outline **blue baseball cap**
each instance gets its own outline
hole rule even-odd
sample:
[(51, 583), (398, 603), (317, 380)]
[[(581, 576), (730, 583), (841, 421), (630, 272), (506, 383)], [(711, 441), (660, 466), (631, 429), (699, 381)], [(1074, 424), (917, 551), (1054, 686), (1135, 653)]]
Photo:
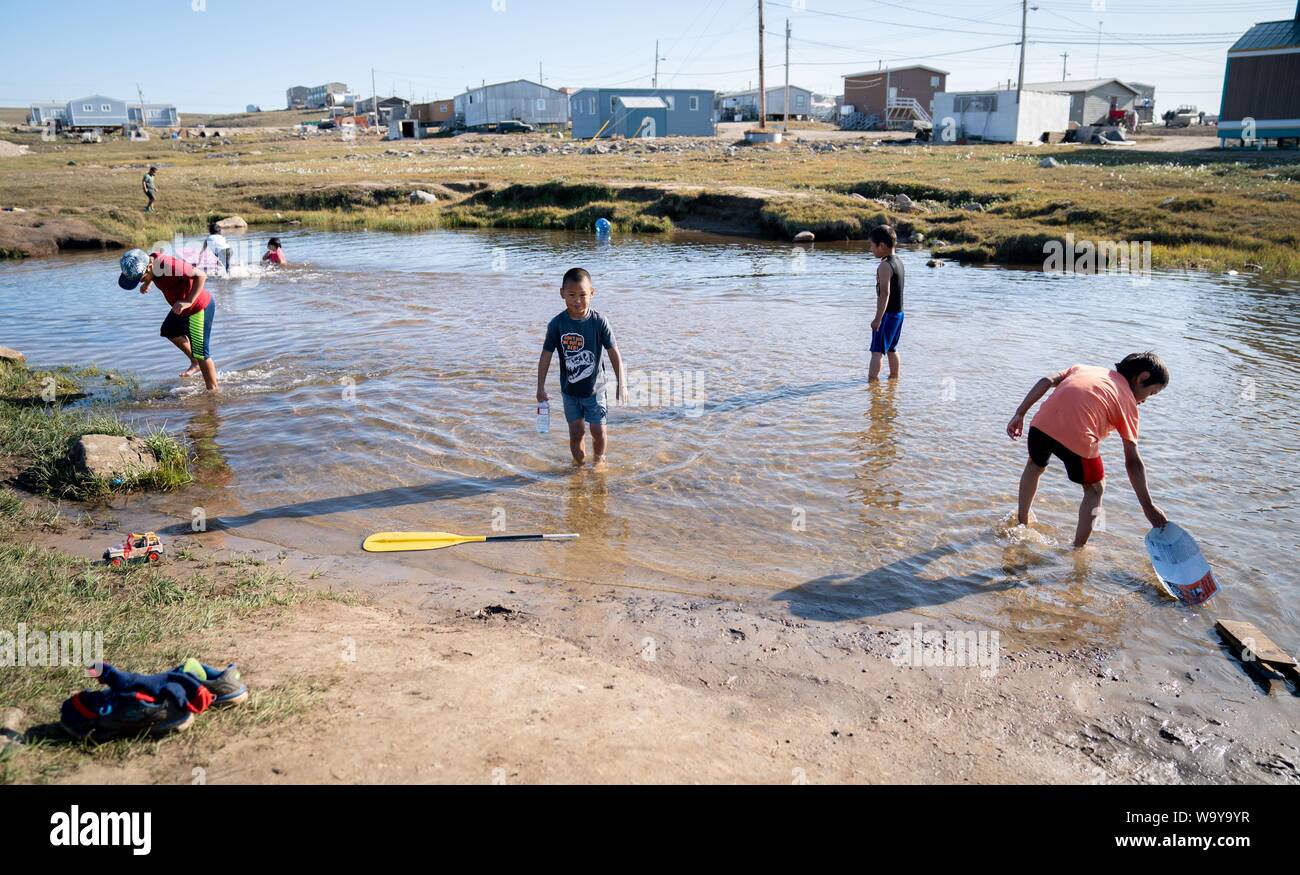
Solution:
[(118, 281), (120, 288), (127, 290), (135, 289), (140, 283), (149, 266), (150, 260), (148, 254), (140, 249), (133, 249), (124, 254), (120, 260), (121, 274)]

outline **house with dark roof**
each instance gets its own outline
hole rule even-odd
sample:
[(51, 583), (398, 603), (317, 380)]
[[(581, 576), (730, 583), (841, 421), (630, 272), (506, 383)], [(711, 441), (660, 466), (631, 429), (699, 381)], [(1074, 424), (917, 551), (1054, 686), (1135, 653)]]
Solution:
[(1274, 140), (1300, 138), (1300, 36), (1300, 2), (1292, 19), (1256, 24), (1228, 50), (1224, 84), (1217, 134), (1221, 141)]

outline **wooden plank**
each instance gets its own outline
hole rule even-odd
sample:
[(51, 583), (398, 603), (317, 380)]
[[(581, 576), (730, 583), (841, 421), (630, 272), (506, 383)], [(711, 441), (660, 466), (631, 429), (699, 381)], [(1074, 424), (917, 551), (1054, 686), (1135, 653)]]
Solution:
[(1248, 651), (1258, 661), (1281, 671), (1297, 669), (1297, 660), (1281, 648), (1253, 624), (1245, 621), (1227, 620), (1216, 621), (1216, 628), (1224, 639), (1233, 647), (1239, 651)]

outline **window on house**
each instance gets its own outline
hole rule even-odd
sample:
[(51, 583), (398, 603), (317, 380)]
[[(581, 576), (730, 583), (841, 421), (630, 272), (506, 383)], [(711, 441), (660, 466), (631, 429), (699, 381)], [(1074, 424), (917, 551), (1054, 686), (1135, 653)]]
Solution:
[(694, 112), (699, 110), (699, 96), (693, 96), (689, 98), (689, 110)]
[(88, 112), (93, 112), (93, 105), (88, 103), (83, 105), (83, 111)]
[(997, 111), (997, 94), (978, 94), (976, 95), (960, 95), (955, 98), (954, 105), (954, 110), (958, 112), (974, 112), (991, 113)]
[(796, 96), (796, 106), (801, 107), (805, 106), (805, 96), (801, 94)]
[(611, 113), (616, 112), (616, 97), (611, 96), (610, 101), (610, 109)]
[(546, 100), (543, 98), (537, 98), (536, 101), (536, 109), (539, 111), (545, 111), (546, 107)]
[(101, 112), (108, 113), (112, 111), (111, 105), (107, 104), (101, 104)]
[(940, 81), (941, 81), (939, 76), (931, 76), (931, 87), (937, 88), (940, 87)]
[(448, 112), (448, 108), (446, 104), (439, 104), (439, 112), (444, 114)]
[(667, 105), (667, 109), (670, 111), (675, 110), (675, 96), (665, 96), (664, 99)]
[(597, 109), (596, 110), (597, 103), (597, 99), (593, 96), (589, 98), (589, 113), (595, 116)]

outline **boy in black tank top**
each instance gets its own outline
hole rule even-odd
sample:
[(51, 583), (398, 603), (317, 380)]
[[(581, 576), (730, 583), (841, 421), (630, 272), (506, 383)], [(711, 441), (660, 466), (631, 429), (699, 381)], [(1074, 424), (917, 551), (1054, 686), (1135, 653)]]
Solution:
[(897, 240), (894, 228), (887, 226), (879, 226), (871, 231), (869, 238), (872, 253), (881, 259), (876, 275), (877, 300), (874, 318), (872, 322), (871, 359), (868, 380), (879, 380), (882, 356), (888, 355), (890, 379), (897, 379), (900, 374), (900, 362), (896, 349), (900, 339), (904, 316), (903, 309), (903, 298), (905, 275), (903, 265), (895, 253)]

